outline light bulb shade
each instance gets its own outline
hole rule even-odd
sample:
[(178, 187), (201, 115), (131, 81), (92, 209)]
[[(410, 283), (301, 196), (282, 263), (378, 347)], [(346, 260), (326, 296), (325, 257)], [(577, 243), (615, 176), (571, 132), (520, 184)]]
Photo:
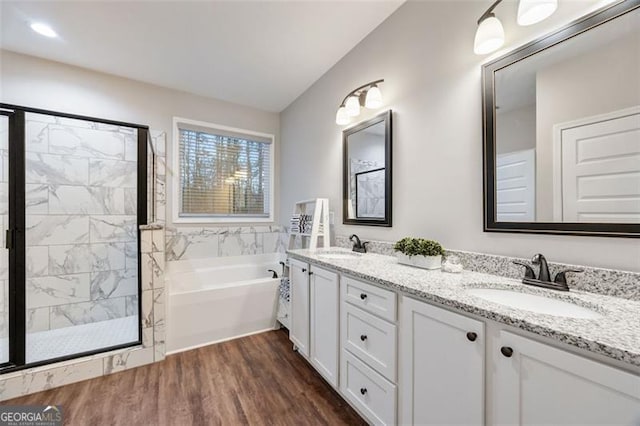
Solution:
[(503, 27), (500, 21), (495, 16), (491, 16), (480, 22), (475, 36), (474, 45), (474, 53), (481, 55), (490, 53), (500, 48), (504, 43), (505, 36)]
[(30, 24), (30, 28), (37, 33), (46, 37), (53, 38), (57, 37), (57, 33), (49, 26), (46, 24), (38, 22), (35, 22)]
[(341, 106), (338, 110), (336, 116), (336, 124), (340, 125), (344, 125), (349, 124), (350, 120), (350, 118), (344, 106)]
[(558, 5), (557, 0), (520, 0), (517, 15), (517, 23), (522, 26), (526, 26), (535, 24), (545, 19), (554, 13)]
[(367, 92), (365, 102), (365, 107), (369, 109), (375, 109), (380, 108), (383, 104), (382, 99), (382, 95), (380, 90), (375, 84)]
[(354, 117), (359, 115), (360, 113), (360, 106), (359, 99), (357, 96), (353, 95), (347, 99), (345, 104), (346, 112), (350, 117)]

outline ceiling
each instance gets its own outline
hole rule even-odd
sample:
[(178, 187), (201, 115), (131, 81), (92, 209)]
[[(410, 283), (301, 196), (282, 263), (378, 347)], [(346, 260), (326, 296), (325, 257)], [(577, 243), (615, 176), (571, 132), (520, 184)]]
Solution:
[[(350, 1), (300, 0), (276, 1), (13, 1), (1, 0), (0, 5), (0, 47), (10, 50), (179, 90), (275, 112), (283, 110), (401, 5), (404, 0)], [(46, 22), (59, 34), (59, 38), (51, 39), (38, 35), (28, 27), (32, 21)]]

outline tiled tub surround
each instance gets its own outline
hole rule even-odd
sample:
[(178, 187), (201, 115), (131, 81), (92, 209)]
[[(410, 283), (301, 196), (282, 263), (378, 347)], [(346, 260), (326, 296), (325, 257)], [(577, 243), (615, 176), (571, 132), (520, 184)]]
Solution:
[[(573, 290), (578, 290), (612, 296), (636, 301), (640, 301), (640, 273), (557, 263), (548, 260), (552, 277), (561, 270), (570, 269), (584, 269), (583, 273), (567, 274), (568, 286)], [(515, 260), (530, 264), (530, 259), (526, 259), (504, 256), (453, 250), (447, 250), (445, 255), (456, 255), (461, 261), (465, 270), (490, 274), (521, 280), (524, 276), (524, 268), (512, 263)], [(391, 256), (395, 256), (393, 248), (394, 243), (379, 241), (371, 241), (367, 246), (368, 252)], [(336, 246), (351, 249), (352, 245), (347, 236), (336, 236)]]
[[(527, 331), (622, 362), (639, 371), (640, 365), (640, 324), (638, 317), (640, 302), (576, 290), (566, 293), (526, 286), (515, 279), (485, 273), (466, 271), (460, 274), (445, 273), (439, 270), (429, 271), (397, 264), (395, 257), (369, 253), (357, 258), (340, 260), (317, 257), (323, 251), (293, 250), (288, 252), (290, 257), (328, 267), (361, 279), (429, 301)], [(511, 308), (472, 296), (465, 291), (472, 288), (488, 288), (509, 289), (561, 299), (598, 311), (603, 317), (593, 320), (572, 319), (541, 314)], [(331, 250), (346, 250), (337, 248)]]
[(283, 228), (279, 226), (234, 226), (204, 227), (168, 227), (166, 231), (167, 238), (166, 245), (166, 251), (167, 261), (171, 261), (215, 257), (250, 255), (258, 254), (284, 252), (287, 238)]
[(165, 317), (164, 268), (164, 232), (161, 225), (147, 225), (141, 232), (142, 253), (143, 259), (142, 265), (143, 289), (141, 294), (142, 314), (142, 345), (120, 350), (104, 353), (40, 367), (0, 375), (0, 400), (4, 400), (116, 372), (163, 360), (165, 356)]
[(137, 315), (137, 196), (137, 129), (72, 119), (29, 113), (26, 117), (26, 266), (27, 333), (32, 333)]

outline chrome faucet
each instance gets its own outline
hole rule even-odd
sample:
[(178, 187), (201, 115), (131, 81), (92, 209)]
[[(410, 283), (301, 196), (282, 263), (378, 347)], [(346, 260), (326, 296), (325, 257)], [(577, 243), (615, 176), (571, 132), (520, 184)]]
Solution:
[(360, 238), (355, 234), (352, 234), (349, 238), (349, 239), (353, 244), (352, 251), (362, 253), (366, 253), (367, 251), (366, 247), (369, 242), (361, 242)]
[(539, 271), (537, 279), (535, 273), (532, 267), (525, 263), (518, 261), (512, 263), (525, 267), (525, 276), (522, 281), (525, 284), (551, 289), (563, 291), (569, 291), (568, 284), (566, 278), (566, 274), (570, 272), (575, 273), (583, 272), (583, 269), (569, 269), (563, 270), (557, 273), (552, 281), (551, 281), (549, 269), (546, 259), (542, 254), (538, 253), (532, 258), (531, 263), (539, 266)]

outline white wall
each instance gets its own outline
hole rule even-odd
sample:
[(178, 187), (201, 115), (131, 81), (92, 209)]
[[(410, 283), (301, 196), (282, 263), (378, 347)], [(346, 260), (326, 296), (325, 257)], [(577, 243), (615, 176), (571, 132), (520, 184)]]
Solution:
[[(336, 233), (341, 234), (358, 233), (363, 239), (396, 240), (406, 235), (411, 235), (438, 239), (448, 248), (527, 257), (539, 251), (554, 261), (640, 271), (640, 244), (634, 239), (483, 233), (481, 75), (482, 58), (474, 55), (472, 49), (477, 20), (489, 3), (483, 2), (425, 1), (406, 3), (367, 37), (281, 114), (281, 210), (288, 213), (296, 200), (314, 197), (329, 197), (336, 219)], [(386, 79), (381, 86), (387, 108), (394, 110), (393, 159), (393, 228), (342, 226), (341, 198), (342, 163), (341, 128), (335, 124), (335, 113), (341, 98), (353, 88), (379, 78)], [(544, 23), (530, 27), (516, 28), (516, 2), (508, 2), (498, 7), (497, 14), (503, 21), (510, 46), (524, 42), (594, 8), (594, 2), (561, 2), (558, 12)], [(284, 213), (281, 218), (283, 225), (289, 219)], [(374, 111), (360, 118), (366, 119), (379, 111)]]
[[(147, 125), (152, 129), (167, 131), (167, 162), (171, 165), (172, 141), (172, 118), (176, 116), (276, 135), (276, 171), (278, 170), (279, 130), (279, 118), (278, 114), (152, 85), (7, 51), (0, 49), (0, 101), (6, 103)], [(171, 198), (167, 197), (167, 223), (171, 223)], [(171, 194), (173, 180), (168, 176), (167, 194)], [(278, 216), (278, 194), (276, 193), (276, 219)], [(276, 189), (278, 186), (278, 176), (276, 172)]]

